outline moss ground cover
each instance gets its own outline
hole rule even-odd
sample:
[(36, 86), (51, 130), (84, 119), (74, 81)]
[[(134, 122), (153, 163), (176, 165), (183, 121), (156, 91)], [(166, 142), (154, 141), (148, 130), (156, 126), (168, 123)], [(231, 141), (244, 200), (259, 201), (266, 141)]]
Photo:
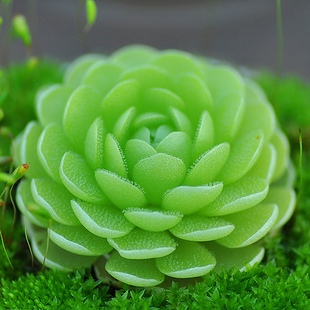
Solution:
[[(40, 265), (36, 263), (32, 268), (31, 257), (25, 240), (23, 228), (18, 223), (13, 233), (12, 242), (7, 250), (15, 271), (11, 270), (2, 248), (0, 252), (0, 270), (1, 282), (0, 309), (68, 309), (72, 308), (81, 309), (96, 309), (100, 308), (121, 309), (199, 309), (206, 307), (214, 309), (262, 309), (267, 307), (275, 309), (309, 309), (310, 282), (309, 278), (310, 248), (310, 234), (309, 230), (310, 208), (310, 197), (309, 193), (310, 175), (309, 144), (307, 144), (307, 128), (310, 118), (307, 114), (307, 107), (310, 95), (310, 87), (305, 83), (295, 78), (286, 78), (278, 82), (275, 89), (274, 76), (265, 73), (257, 78), (265, 90), (276, 110), (283, 129), (291, 139), (293, 164), (298, 167), (299, 152), (298, 139), (298, 127), (301, 126), (304, 132), (303, 179), (298, 213), (284, 228), (283, 233), (265, 240), (266, 254), (262, 264), (244, 274), (234, 270), (227, 271), (223, 270), (218, 274), (212, 271), (201, 283), (180, 288), (175, 284), (167, 289), (147, 290), (131, 288), (125, 286), (120, 290), (115, 290), (104, 285), (94, 279), (90, 274), (89, 270), (76, 272), (67, 274), (48, 270), (42, 273)], [(4, 99), (3, 107), (12, 107), (24, 96), (22, 92), (26, 88), (19, 88), (20, 83), (25, 77), (25, 71), (21, 70), (12, 80), (6, 75), (9, 70), (4, 72), (5, 82), (12, 89), (17, 89), (13, 93), (16, 98)], [(7, 125), (16, 124), (23, 127), (26, 122), (33, 117), (33, 109), (32, 104), (35, 92), (42, 83), (34, 84), (29, 77), (29, 84), (34, 88), (28, 88), (29, 105), (18, 108), (32, 113), (21, 126), (16, 118), (16, 111), (5, 110), (7, 117)], [(45, 82), (57, 82), (59, 77), (59, 67), (53, 65), (49, 76), (54, 76), (55, 80)], [(8, 211), (5, 218), (5, 224), (8, 230), (11, 224), (12, 214)], [(38, 80), (44, 82), (39, 78), (47, 74), (40, 72)], [(20, 128), (11, 129), (17, 133)]]

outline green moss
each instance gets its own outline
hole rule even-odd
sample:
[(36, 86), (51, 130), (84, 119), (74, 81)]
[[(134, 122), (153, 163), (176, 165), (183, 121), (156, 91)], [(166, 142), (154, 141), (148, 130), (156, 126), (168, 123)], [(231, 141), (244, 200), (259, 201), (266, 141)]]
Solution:
[[(218, 274), (212, 272), (200, 283), (180, 288), (175, 284), (166, 289), (153, 289), (143, 290), (126, 286), (121, 290), (114, 290), (95, 280), (90, 274), (89, 269), (67, 274), (61, 272), (46, 270), (44, 274), (40, 271), (42, 267), (35, 262), (35, 273), (31, 266), (31, 258), (19, 220), (12, 237), (13, 241), (8, 249), (8, 253), (14, 267), (14, 273), (10, 268), (2, 248), (0, 248), (0, 275), (1, 279), (0, 294), (0, 309), (188, 309), (310, 309), (310, 232), (309, 228), (310, 216), (310, 154), (306, 135), (304, 136), (303, 177), (298, 213), (284, 228), (283, 233), (265, 239), (266, 254), (263, 263), (259, 266), (243, 273), (233, 270), (227, 271), (223, 270)], [(310, 122), (310, 113), (308, 108), (310, 97), (310, 86), (296, 78), (285, 78), (278, 83), (277, 92), (273, 90), (274, 77), (270, 74), (264, 74), (259, 77), (259, 83), (263, 86), (275, 108), (283, 128), (287, 131), (292, 141), (297, 140), (292, 146), (292, 155), (295, 166), (298, 166), (299, 149), (298, 145), (298, 127), (302, 126), (306, 132)], [(21, 86), (25, 81), (25, 71), (20, 69), (19, 73), (15, 72), (7, 81), (10, 89), (17, 90), (9, 93), (14, 102), (20, 102), (26, 88), (29, 92), (27, 96), (27, 108), (20, 106), (16, 109), (30, 109), (28, 117), (33, 117), (32, 101), (35, 92), (41, 83), (36, 84), (29, 89)], [(7, 116), (6, 125), (17, 124), (22, 116), (15, 116), (10, 108), (5, 110)], [(6, 231), (8, 234), (12, 218), (12, 212), (8, 211), (5, 218)], [(18, 131), (29, 119), (21, 120), (21, 124), (14, 125), (14, 132)], [(54, 66), (55, 72), (60, 69)]]

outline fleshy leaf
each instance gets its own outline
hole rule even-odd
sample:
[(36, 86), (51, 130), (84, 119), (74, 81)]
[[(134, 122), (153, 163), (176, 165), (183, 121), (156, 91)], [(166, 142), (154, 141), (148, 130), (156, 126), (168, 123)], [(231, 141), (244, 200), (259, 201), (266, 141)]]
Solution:
[(154, 112), (149, 112), (142, 114), (137, 117), (134, 122), (133, 125), (134, 128), (137, 129), (141, 127), (147, 127), (149, 128), (154, 127), (167, 123), (169, 120), (169, 118), (165, 115)]
[(128, 167), (130, 172), (131, 172), (136, 163), (142, 159), (146, 158), (157, 153), (155, 149), (148, 143), (142, 140), (138, 139), (132, 139), (127, 141), (124, 151)]
[(102, 118), (98, 117), (91, 125), (87, 133), (84, 145), (85, 152), (85, 158), (87, 162), (93, 170), (103, 167), (104, 153), (103, 151), (104, 147), (104, 140), (106, 132), (104, 128), (104, 124)]
[(148, 287), (156, 286), (164, 281), (165, 277), (156, 267), (154, 259), (146, 260), (131, 260), (125, 259), (119, 255), (115, 250), (111, 255), (105, 267), (108, 273), (118, 280), (135, 286)]
[(200, 211), (201, 214), (209, 216), (215, 216), (228, 214), (233, 213), (250, 208), (254, 206), (263, 200), (266, 196), (268, 192), (269, 187), (267, 182), (263, 179), (252, 177), (245, 177), (233, 183), (225, 186), (223, 190), (216, 200), (210, 203), (210, 204)]
[(96, 203), (106, 201), (106, 197), (100, 189), (95, 179), (94, 173), (87, 165), (83, 157), (75, 153), (71, 152), (67, 152), (63, 157), (61, 162), (60, 169), (60, 176), (66, 188), (75, 196), (83, 200)]
[(168, 50), (166, 51), (160, 52), (157, 54), (158, 56), (153, 62), (154, 65), (164, 69), (168, 71), (172, 76), (174, 78), (183, 73), (187, 73), (189, 72), (194, 74), (198, 76), (198, 77), (202, 77), (202, 73), (198, 65), (195, 61), (191, 54), (182, 51), (174, 50)]
[(26, 127), (20, 142), (20, 147), (19, 154), (20, 152), (19, 164), (28, 163), (29, 167), (25, 176), (28, 178), (34, 178), (40, 176), (47, 176), (46, 172), (43, 168), (39, 160), (36, 147), (32, 147), (37, 144), (39, 138), (42, 131), (42, 127), (37, 122), (31, 121)]
[(166, 154), (160, 153), (161, 154), (156, 154), (141, 160), (134, 166), (133, 173), (133, 180), (143, 187), (146, 193), (146, 196), (149, 202), (156, 204), (160, 204), (162, 199), (162, 195), (169, 189), (179, 186), (182, 182), (185, 176), (186, 171), (186, 167), (182, 160), (179, 159)]
[(194, 164), (188, 172), (185, 179), (183, 183), (185, 185), (194, 186), (207, 184), (215, 179), (215, 178), (224, 165), (228, 158), (230, 151), (230, 145), (227, 143), (223, 143), (214, 147), (210, 150), (204, 153)]
[(170, 89), (172, 86), (172, 81), (166, 71), (157, 67), (152, 66), (148, 65), (144, 65), (144, 66), (137, 67), (132, 69), (130, 69), (124, 72), (122, 76), (122, 80), (127, 80), (134, 79), (140, 82), (143, 89), (144, 90), (146, 90), (150, 88), (161, 88)]
[(195, 242), (191, 242), (179, 240), (178, 241), (179, 244), (177, 248), (174, 252), (167, 256), (156, 259), (156, 265), (159, 270), (166, 275), (177, 278), (189, 278), (202, 276), (208, 273), (215, 267), (216, 261), (214, 257), (204, 246), (199, 244)]
[[(45, 217), (38, 214), (33, 213), (28, 209), (30, 208), (31, 210), (31, 206), (36, 203), (35, 202), (31, 194), (30, 181), (26, 180), (22, 180), (19, 184), (17, 188), (16, 197), (16, 202), (19, 209), (22, 214), (32, 223), (40, 227), (45, 227), (45, 228), (49, 227), (50, 219)], [(42, 207), (42, 211), (44, 212), (45, 211)], [(40, 206), (37, 207), (41, 208)]]
[(208, 68), (206, 76), (207, 81), (207, 85), (211, 92), (213, 98), (216, 104), (224, 97), (229, 93), (244, 94), (244, 82), (242, 77), (237, 70), (227, 66), (213, 66), (213, 65)]
[(238, 137), (242, 136), (249, 132), (256, 130), (262, 130), (264, 135), (265, 141), (269, 141), (271, 136), (274, 132), (276, 123), (275, 115), (273, 110), (269, 103), (263, 102), (265, 103), (259, 102), (255, 102), (245, 105), (245, 110), (243, 120), (239, 128)]
[(68, 226), (60, 224), (53, 224), (50, 230), (50, 237), (53, 242), (60, 247), (72, 253), (80, 255), (92, 256), (96, 256), (103, 255), (111, 251), (113, 249), (109, 244), (106, 239), (99, 237), (93, 234), (87, 230), (82, 226)]
[(108, 170), (115, 173), (120, 176), (126, 178), (127, 176), (127, 166), (125, 162), (125, 160), (123, 152), (118, 142), (114, 136), (110, 133), (106, 136), (105, 143), (105, 152), (104, 154), (105, 158), (104, 167)]
[(117, 140), (122, 146), (128, 137), (130, 133), (130, 127), (136, 113), (136, 107), (131, 107), (122, 114), (116, 122), (113, 128), (113, 134)]
[(261, 153), (258, 159), (254, 165), (248, 173), (247, 176), (252, 176), (261, 178), (265, 179), (269, 183), (274, 173), (276, 162), (276, 158), (277, 156), (276, 151), (274, 147), (271, 143), (266, 144), (268, 145), (264, 145)]
[(244, 247), (252, 244), (264, 237), (268, 233), (275, 223), (279, 214), (277, 204), (260, 204), (248, 209), (243, 211), (228, 215), (222, 217), (236, 226), (233, 232), (227, 236), (217, 241), (220, 244), (226, 247), (231, 248), (235, 248)]
[(39, 93), (36, 99), (36, 108), (37, 114), (41, 124), (45, 126), (50, 123), (56, 123), (62, 126), (63, 117), (66, 105), (72, 92), (71, 88), (60, 85), (55, 85), (50, 87)]
[(212, 185), (192, 186), (180, 186), (173, 189), (164, 194), (162, 204), (162, 208), (169, 210), (174, 210), (179, 211), (186, 215), (194, 213), (198, 211), (207, 205), (215, 199), (221, 192), (223, 188), (223, 183), (216, 183)]
[(51, 179), (38, 178), (32, 180), (31, 185), (31, 191), (34, 199), (36, 203), (48, 212), (54, 220), (60, 223), (67, 225), (79, 225), (79, 222), (73, 211), (71, 207), (71, 200), (75, 197), (61, 184), (57, 183)]
[(177, 109), (172, 107), (171, 106), (168, 110), (174, 124), (178, 131), (181, 131), (187, 134), (192, 138), (193, 136), (193, 128), (191, 123), (187, 116), (184, 113)]
[(95, 172), (96, 179), (98, 183), (102, 190), (113, 204), (119, 208), (124, 209), (130, 207), (143, 207), (147, 202), (143, 191), (129, 180), (121, 177), (112, 172), (102, 169)]
[(272, 143), (275, 148), (277, 153), (275, 170), (272, 179), (273, 182), (279, 179), (284, 172), (287, 167), (288, 167), (289, 159), (289, 149), (290, 149), (288, 140), (287, 139), (283, 132), (278, 129), (276, 129), (276, 130), (270, 141)]
[(215, 132), (215, 137), (216, 143), (227, 142), (231, 143), (236, 134), (241, 123), (244, 115), (245, 106), (245, 102), (243, 97), (243, 93), (239, 92), (231, 92), (221, 98), (214, 106), (213, 113), (213, 117)]
[(154, 139), (152, 145), (154, 146), (152, 147), (157, 147), (159, 143), (167, 137), (170, 133), (174, 132), (174, 130), (172, 126), (170, 125), (164, 124), (166, 125), (162, 125), (157, 128)]
[(72, 208), (82, 225), (93, 234), (103, 238), (116, 238), (121, 237), (129, 233), (135, 226), (125, 218), (120, 210), (113, 206), (109, 203), (99, 204), (94, 204), (88, 203), (84, 201), (78, 201), (72, 200), (71, 203)]
[(70, 65), (67, 69), (65, 73), (64, 79), (64, 83), (69, 87), (74, 88), (78, 87), (81, 83), (87, 70), (95, 63), (105, 58), (104, 57), (103, 55), (95, 54), (87, 54), (78, 58), (73, 62)]
[(217, 263), (215, 269), (218, 273), (224, 266), (226, 270), (228, 270), (233, 267), (235, 267), (241, 271), (246, 271), (249, 265), (252, 266), (257, 263), (260, 263), (263, 258), (264, 254), (264, 248), (254, 245), (247, 246), (242, 248), (232, 249), (222, 246), (215, 242), (205, 243), (205, 246), (211, 251), (212, 251), (217, 259)]
[(49, 240), (48, 252), (45, 260), (44, 259), (46, 251), (47, 241), (48, 236), (46, 231), (41, 231), (34, 234), (34, 238), (31, 238), (31, 243), (33, 252), (35, 256), (42, 265), (44, 261), (46, 267), (64, 271), (72, 271), (77, 269), (90, 267), (98, 258), (98, 256), (86, 256), (82, 255), (74, 254), (63, 249), (57, 246), (53, 241)]
[(143, 127), (141, 128), (135, 132), (133, 136), (132, 135), (132, 139), (137, 139), (142, 140), (148, 143), (149, 145), (151, 140), (151, 135), (150, 131), (147, 127)]
[(212, 118), (208, 111), (204, 111), (201, 116), (195, 136), (193, 144), (192, 155), (192, 161), (194, 161), (211, 148), (214, 144), (214, 126)]
[(189, 166), (191, 153), (191, 147), (192, 143), (190, 138), (186, 133), (182, 132), (172, 132), (157, 145), (156, 151), (159, 153), (165, 153), (172, 156), (179, 158), (184, 162), (187, 167)]
[(128, 208), (123, 211), (125, 217), (132, 223), (138, 227), (145, 230), (157, 232), (162, 231), (169, 229), (177, 224), (181, 221), (183, 216), (182, 213), (175, 211), (166, 211), (161, 209), (149, 207), (150, 208)]
[(198, 122), (198, 118), (204, 110), (211, 111), (212, 103), (212, 99), (211, 94), (209, 90), (206, 86), (204, 82), (194, 74), (190, 73), (184, 73), (179, 76), (176, 82), (176, 92), (184, 101), (187, 108), (187, 113), (194, 122)]
[(45, 170), (55, 181), (60, 183), (61, 181), (59, 174), (59, 169), (62, 158), (65, 152), (69, 151), (70, 147), (70, 144), (65, 135), (61, 127), (54, 123), (50, 123), (52, 124), (47, 125), (40, 136), (38, 142), (38, 151), (37, 149), (39, 159), (42, 165)]
[(162, 88), (151, 88), (144, 92), (143, 101), (142, 99), (143, 104), (140, 108), (144, 111), (152, 111), (160, 113), (166, 113), (168, 107), (172, 107), (176, 108), (180, 110), (183, 110), (185, 106), (184, 103), (181, 98), (174, 93), (169, 90)]
[(122, 48), (116, 51), (112, 56), (113, 61), (120, 64), (125, 68), (129, 68), (138, 66), (150, 63), (153, 58), (156, 51), (156, 49), (145, 45), (131, 45)]
[(111, 239), (109, 237), (108, 241), (118, 252), (122, 257), (129, 259), (146, 259), (160, 257), (168, 255), (175, 250), (177, 245), (173, 238), (166, 232), (155, 232), (143, 230), (139, 228), (134, 228), (131, 232), (124, 236), (119, 238)]
[(198, 215), (190, 215), (184, 217), (180, 223), (170, 229), (170, 232), (177, 237), (184, 240), (193, 241), (209, 241), (219, 239), (224, 237), (230, 234), (234, 229), (234, 225), (227, 221), (221, 218), (217, 217), (206, 217)]
[(97, 117), (101, 102), (101, 97), (100, 93), (97, 89), (92, 86), (82, 85), (75, 90), (72, 94), (70, 98), (66, 107), (64, 115), (63, 124), (64, 131), (67, 137), (81, 154), (84, 150), (84, 143), (87, 132), (90, 126)]
[(258, 159), (261, 153), (263, 147), (264, 141), (263, 131), (259, 130), (250, 133), (243, 138), (242, 138), (232, 145), (229, 157), (223, 168), (217, 177), (217, 179), (223, 181), (225, 185), (236, 181), (244, 176), (254, 165)]
[(82, 84), (86, 85), (90, 85), (96, 87), (100, 91), (102, 98), (119, 82), (121, 74), (122, 74), (123, 70), (119, 65), (108, 63), (103, 60), (96, 63), (89, 68), (85, 74), (83, 79)]
[(278, 206), (279, 212), (279, 214), (276, 222), (274, 225), (273, 230), (281, 227), (288, 222), (292, 215), (293, 214), (296, 202), (296, 196), (294, 190), (290, 188), (272, 186), (269, 190), (268, 194), (264, 201), (264, 203), (274, 203)]
[(126, 80), (116, 85), (105, 97), (102, 103), (101, 108), (101, 112), (104, 120), (107, 125), (107, 130), (112, 129), (117, 119), (128, 109), (132, 106), (136, 106), (139, 104), (139, 100), (140, 96), (141, 86), (139, 82), (135, 80)]

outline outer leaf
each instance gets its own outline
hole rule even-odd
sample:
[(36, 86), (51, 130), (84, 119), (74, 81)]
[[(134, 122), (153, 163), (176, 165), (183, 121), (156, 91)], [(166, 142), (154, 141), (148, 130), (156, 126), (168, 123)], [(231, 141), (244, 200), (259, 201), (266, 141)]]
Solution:
[(209, 241), (219, 239), (224, 237), (230, 234), (234, 229), (234, 225), (226, 221), (221, 218), (211, 217), (204, 217), (200, 215), (191, 215), (183, 218), (183, 220), (178, 224), (170, 229), (171, 233), (177, 237), (184, 240), (193, 241)]
[(164, 281), (165, 277), (156, 267), (154, 259), (146, 260), (130, 260), (122, 258), (115, 250), (111, 255), (105, 267), (108, 273), (118, 280), (135, 286), (150, 287), (160, 284)]
[(215, 267), (216, 261), (213, 255), (203, 246), (195, 242), (191, 242), (179, 240), (178, 242), (179, 244), (176, 250), (168, 256), (159, 258), (156, 259), (156, 265), (159, 270), (163, 273), (171, 277), (180, 278), (189, 278), (202, 276), (206, 274)]
[(134, 184), (128, 179), (122, 178), (114, 173), (103, 169), (101, 170), (97, 170), (95, 174), (97, 182), (103, 191), (114, 205), (121, 209), (124, 209), (130, 207), (142, 207), (147, 203), (144, 193), (144, 191)]
[(60, 224), (53, 224), (50, 230), (50, 237), (53, 242), (60, 247), (72, 253), (80, 255), (93, 256), (97, 256), (105, 254), (111, 251), (112, 247), (108, 244), (107, 239), (102, 238), (95, 235), (91, 233), (82, 226), (77, 226), (73, 227)]
[(38, 178), (32, 180), (31, 185), (31, 190), (33, 197), (37, 204), (47, 211), (55, 221), (67, 225), (79, 225), (79, 222), (73, 211), (71, 207), (71, 200), (75, 197), (61, 184), (57, 183), (50, 179)]
[(175, 250), (177, 244), (171, 236), (166, 232), (152, 232), (143, 230), (139, 228), (135, 228), (135, 229), (125, 236), (118, 238), (112, 239), (108, 239), (108, 241), (118, 252), (122, 257), (129, 259), (146, 259), (165, 256), (171, 253)]
[(67, 152), (63, 157), (61, 162), (60, 169), (60, 176), (65, 187), (75, 196), (85, 201), (97, 203), (106, 201), (106, 198), (97, 183), (93, 172), (87, 165), (83, 157), (75, 153), (71, 152)]
[(260, 204), (258, 205), (246, 210), (232, 214), (224, 216), (224, 220), (225, 219), (235, 225), (235, 230), (229, 235), (217, 241), (220, 244), (229, 248), (235, 248), (244, 247), (252, 244), (259, 240), (263, 237), (268, 233), (275, 223), (279, 214), (277, 205), (273, 204)]
[(201, 214), (209, 216), (216, 216), (228, 214), (233, 213), (244, 210), (250, 208), (254, 206), (263, 200), (266, 196), (269, 188), (268, 184), (265, 180), (257, 178), (251, 177), (245, 177), (229, 185), (224, 186), (223, 190), (217, 199), (200, 211)]
[(67, 137), (78, 150), (82, 153), (84, 150), (84, 146), (83, 142), (86, 138), (87, 132), (90, 126), (98, 115), (98, 112), (100, 108), (101, 100), (101, 96), (98, 90), (91, 86), (86, 85), (82, 85), (75, 90), (71, 96), (65, 110), (63, 122), (64, 131)]
[(72, 208), (82, 225), (92, 233), (100, 237), (105, 238), (115, 238), (123, 236), (129, 233), (135, 226), (127, 220), (123, 215), (120, 210), (113, 206), (109, 203), (99, 204), (93, 204), (82, 201), (78, 201), (72, 200), (71, 203)]
[(211, 202), (216, 199), (221, 192), (223, 188), (223, 183), (216, 183), (211, 185), (195, 186), (180, 186), (173, 189), (164, 194), (162, 204), (162, 208), (173, 211), (174, 210), (182, 212), (185, 215), (191, 214), (196, 212), (208, 205)]
[(128, 208), (123, 211), (125, 217), (132, 223), (138, 227), (145, 230), (157, 232), (162, 231), (169, 229), (177, 224), (181, 221), (183, 216), (182, 213), (175, 211), (166, 211), (159, 208), (150, 207), (148, 208)]

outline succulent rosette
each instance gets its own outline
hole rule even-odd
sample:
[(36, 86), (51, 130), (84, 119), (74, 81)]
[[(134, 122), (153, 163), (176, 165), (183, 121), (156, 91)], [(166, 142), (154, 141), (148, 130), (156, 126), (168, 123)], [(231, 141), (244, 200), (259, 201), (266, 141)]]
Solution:
[(193, 278), (203, 276), (214, 268), (237, 266), (240, 270), (261, 260), (264, 252), (260, 241), (266, 234), (283, 226), (294, 212), (295, 194), (292, 188), (293, 170), (290, 164), (288, 142), (278, 125), (272, 108), (259, 86), (228, 65), (214, 64), (206, 59), (178, 50), (158, 51), (148, 46), (128, 46), (109, 56), (97, 55), (86, 55), (73, 62), (66, 71), (63, 84), (47, 87), (38, 93), (36, 102), (38, 121), (31, 121), (17, 140), (15, 160), (17, 164), (28, 162), (30, 166), (25, 178), (19, 185), (17, 192), (17, 203), (26, 220), (33, 250), (39, 261), (43, 262), (47, 247), (48, 236), (50, 238), (45, 263), (47, 267), (67, 270), (95, 264), (98, 274), (106, 272), (118, 280), (136, 286), (154, 286), (163, 282), (165, 278)]

